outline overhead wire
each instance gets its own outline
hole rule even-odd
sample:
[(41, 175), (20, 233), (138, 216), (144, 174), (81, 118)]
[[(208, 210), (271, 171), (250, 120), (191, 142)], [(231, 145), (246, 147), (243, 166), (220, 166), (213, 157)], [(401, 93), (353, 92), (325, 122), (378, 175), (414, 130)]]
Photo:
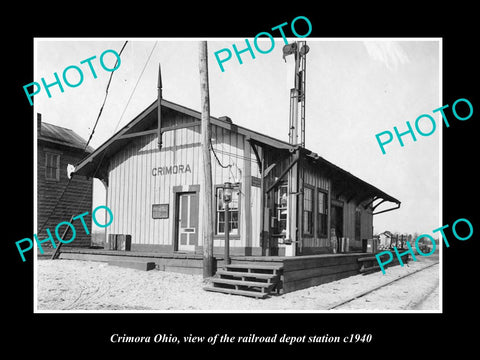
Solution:
[[(142, 78), (147, 66), (149, 63), (153, 53), (158, 43), (156, 40), (145, 63), (142, 69), (132, 90), (128, 99), (113, 131), (115, 133), (117, 130), (129, 105), (132, 98), (135, 93), (139, 83), (141, 79)], [(100, 159), (97, 164), (94, 171), (90, 177), (94, 178), (100, 168), (101, 165), (105, 157), (106, 153), (107, 152), (103, 152)]]
[[(111, 82), (113, 75), (115, 71), (112, 71), (110, 75), (109, 80), (106, 87), (105, 96), (98, 115), (91, 133), (83, 149), (84, 154), (85, 153), (92, 138), (102, 113), (108, 96), (108, 92)], [(54, 213), (67, 190), (71, 183), (73, 176), (70, 176), (68, 182), (64, 187), (62, 192), (58, 198), (52, 210), (37, 232), (40, 233), (48, 222)], [(129, 41), (125, 41), (121, 49), (118, 53), (120, 57), (128, 42)], [(114, 68), (116, 68), (118, 63), (118, 57), (117, 59)]]
[[(144, 73), (145, 70), (150, 60), (158, 41), (156, 41), (153, 46), (147, 59), (138, 77), (135, 85), (133, 89), (118, 121), (113, 132), (115, 133), (117, 130), (123, 117), (130, 102)], [(91, 177), (95, 177), (95, 176), (99, 169), (105, 156), (106, 152), (103, 152), (101, 157)]]
[[(159, 41), (156, 41), (139, 75), (120, 117), (113, 132), (117, 130), (120, 123), (126, 111), (141, 79), (149, 62), (154, 51)], [(106, 94), (94, 127), (87, 143), (84, 148), (84, 153), (88, 146), (88, 143), (91, 139), (94, 131), (99, 119), (106, 101), (111, 80), (112, 76), (111, 75), (109, 81), (107, 85)], [(38, 232), (40, 232), (46, 224), (52, 215), (66, 190), (68, 187), (73, 177), (70, 177), (68, 182), (65, 187), (54, 208), (42, 227)], [(92, 177), (95, 177), (105, 156), (105, 153), (103, 153), (101, 158), (96, 167), (93, 173)], [(123, 46), (119, 53), (119, 55), (122, 53), (128, 41), (126, 41)], [(80, 201), (81, 203), (84, 199), (86, 195), (85, 192)], [(117, 64), (116, 62), (115, 68)]]
[(156, 47), (158, 43), (156, 40), (145, 63), (143, 67), (135, 85), (126, 104), (118, 121), (114, 130), (114, 134), (116, 132), (121, 121), (122, 120), (127, 108), (129, 105), (131, 100), (142, 77), (147, 66)]
[[(99, 120), (103, 111), (104, 106), (106, 102), (110, 85), (114, 72), (111, 72), (110, 75), (109, 80), (106, 87), (105, 96), (103, 102), (101, 106), (95, 123), (94, 126), (85, 146), (84, 150), (86, 150), (92, 138)], [(126, 46), (128, 42), (129, 41), (125, 41), (125, 42), (118, 54), (119, 54), (120, 57), (122, 53)], [(114, 68), (116, 68), (118, 63), (118, 57), (117, 59)]]
[(217, 155), (212, 143), (211, 139), (209, 139), (210, 147), (211, 150), (214, 155), (215, 158), (220, 167), (225, 168), (230, 168), (232, 165), (233, 164), (223, 165)]

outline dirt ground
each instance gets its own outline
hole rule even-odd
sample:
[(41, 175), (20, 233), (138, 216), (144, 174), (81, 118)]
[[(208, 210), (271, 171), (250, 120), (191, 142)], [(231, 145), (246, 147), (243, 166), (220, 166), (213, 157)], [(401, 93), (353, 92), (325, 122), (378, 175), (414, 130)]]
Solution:
[[(397, 266), (388, 268), (385, 275), (380, 272), (364, 275), (359, 275), (286, 294), (273, 296), (264, 300), (204, 291), (204, 281), (201, 275), (191, 275), (153, 270), (147, 272), (133, 269), (111, 266), (106, 263), (74, 260), (37, 260), (37, 270), (36, 309), (40, 312), (51, 312), (71, 310), (77, 311), (90, 310), (110, 312), (119, 310), (130, 311), (140, 310), (149, 312), (188, 311), (226, 312), (231, 311), (261, 312), (276, 311), (325, 311), (330, 307), (356, 295), (431, 264), (434, 259), (425, 258), (420, 261), (410, 263), (403, 267)], [(364, 311), (438, 311), (440, 295), (439, 286), (439, 265), (435, 265), (426, 270), (410, 276), (382, 289), (343, 305), (331, 311), (359, 312)]]

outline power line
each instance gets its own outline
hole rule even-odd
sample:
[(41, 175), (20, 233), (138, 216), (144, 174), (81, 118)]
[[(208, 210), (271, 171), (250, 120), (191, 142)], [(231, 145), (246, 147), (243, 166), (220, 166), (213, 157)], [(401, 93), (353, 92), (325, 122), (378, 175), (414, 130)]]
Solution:
[(158, 43), (158, 41), (155, 41), (155, 42), (143, 68), (139, 76), (130, 96), (120, 117), (114, 130), (114, 134), (116, 131), (121, 121), (130, 102), (135, 92), (141, 78), (149, 62), (154, 50)]
[[(115, 133), (116, 132), (121, 121), (132, 98), (142, 77), (151, 57), (158, 42), (156, 41), (153, 46), (151, 51), (138, 77), (135, 85), (132, 91), (120, 117), (113, 132)], [(107, 152), (103, 152), (101, 157), (91, 177), (94, 178), (98, 171)], [(83, 196), (81, 201), (83, 201), (85, 197), (86, 193)]]
[[(155, 48), (158, 42), (159, 41), (156, 41), (149, 55), (139, 76), (126, 104), (113, 132), (115, 133), (117, 130), (120, 123), (129, 104), (143, 75), (146, 68), (149, 62)], [(103, 152), (101, 157), (93, 173), (92, 177), (96, 177), (95, 176), (100, 167), (105, 156), (106, 152)]]
[[(108, 83), (106, 87), (105, 96), (95, 123), (91, 133), (88, 140), (85, 145), (83, 152), (85, 153), (91, 140), (102, 113), (105, 104), (108, 96), (108, 92), (114, 72), (111, 72)], [(52, 210), (47, 218), (40, 228), (37, 233), (41, 232), (57, 208), (58, 205), (62, 199), (66, 191), (71, 183), (73, 176), (71, 176), (68, 181), (59, 197), (58, 198)], [(118, 54), (121, 55), (124, 49), (128, 42), (126, 40)], [(117, 59), (114, 68), (116, 68), (118, 61), (118, 57)]]
[[(142, 70), (137, 79), (137, 81), (130, 95), (126, 105), (119, 119), (113, 132), (115, 133), (116, 132), (125, 112), (133, 96), (140, 81), (149, 62), (155, 48), (158, 42), (156, 41), (146, 61)], [(94, 172), (93, 171), (92, 177), (96, 177), (95, 176), (99, 169), (101, 165), (106, 154), (106, 152), (103, 152)]]
[(231, 164), (225, 165), (222, 164), (215, 151), (213, 147), (213, 145), (211, 139), (209, 140), (210, 146), (210, 148), (213, 153), (216, 160), (220, 167), (225, 168), (230, 168), (232, 166)]
[[(95, 123), (89, 138), (86, 143), (84, 151), (85, 150), (86, 150), (92, 138), (99, 120), (101, 116), (102, 112), (108, 96), (108, 92), (110, 85), (114, 72), (111, 72), (109, 80), (106, 87), (105, 96)], [(119, 56), (121, 56), (122, 53), (128, 42), (129, 41), (125, 41), (125, 42), (121, 49), (119, 53)], [(118, 63), (118, 56), (114, 67), (115, 68), (116, 68)]]
[[(121, 121), (132, 98), (148, 64), (155, 48), (157, 47), (158, 41), (156, 41), (145, 63), (133, 89), (126, 104), (120, 117), (116, 125), (114, 132), (116, 131)], [(86, 145), (85, 144), (84, 153), (87, 148), (99, 119), (106, 101), (108, 93), (108, 89), (112, 78), (113, 73), (112, 71), (106, 90), (106, 94), (98, 116), (93, 130)], [(67, 189), (73, 177), (70, 178), (64, 189), (62, 193), (49, 216), (38, 232), (40, 232), (53, 214), (55, 210)], [(92, 177), (94, 177), (98, 171), (106, 153), (103, 153), (101, 158), (93, 173)], [(126, 41), (123, 46), (119, 53), (119, 55), (122, 53), (128, 41)], [(84, 201), (86, 193), (85, 193), (82, 198), (80, 202)], [(115, 68), (117, 64), (116, 62)]]

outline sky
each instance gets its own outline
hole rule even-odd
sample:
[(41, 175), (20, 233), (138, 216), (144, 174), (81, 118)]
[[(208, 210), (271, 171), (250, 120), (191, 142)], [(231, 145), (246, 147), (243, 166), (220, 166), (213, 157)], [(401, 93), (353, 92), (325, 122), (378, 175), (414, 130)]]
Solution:
[[(442, 121), (439, 114), (431, 112), (441, 106), (441, 39), (377, 39), (307, 38), (308, 46), (306, 80), (306, 148), (403, 202), (400, 209), (374, 216), (374, 234), (385, 231), (429, 234), (441, 225), (441, 145)], [(44, 89), (34, 97), (34, 113), (42, 113), (42, 121), (72, 129), (85, 139), (89, 137), (103, 101), (110, 73), (100, 66), (100, 55), (110, 48), (118, 52), (128, 39), (118, 69), (114, 71), (105, 106), (90, 145), (97, 148), (156, 99), (159, 62), (161, 66), (164, 99), (200, 111), (200, 92), (198, 39), (127, 38), (103, 39), (90, 38), (58, 39), (40, 38), (35, 41), (34, 81), (40, 82), (43, 77), (48, 85), (54, 81), (54, 71), (61, 77), (66, 66), (75, 65), (82, 69), (84, 78), (78, 87), (69, 87), (64, 84), (64, 93), (52, 85), (50, 99)], [(235, 56), (223, 64), (225, 71), (221, 71), (213, 53), (227, 47), (233, 54), (232, 43), (242, 50), (245, 46), (245, 38), (208, 38), (208, 56), (211, 116), (229, 116), (235, 124), (284, 140), (288, 141), (289, 92), (293, 85), (294, 63), (292, 55), (282, 60), (283, 38), (276, 38), (273, 50), (263, 55), (253, 47), (255, 59), (247, 51), (241, 55), (244, 64), (239, 63)], [(414, 127), (415, 121), (421, 114), (429, 114), (436, 120), (437, 128), (432, 135), (424, 137), (417, 134), (415, 143), (409, 135), (402, 137), (406, 145), (402, 148), (396, 139), (385, 147), (386, 155), (382, 153), (374, 135), (384, 131), (392, 131), (395, 125), (401, 133), (407, 130), (407, 120)], [(105, 204), (103, 185), (95, 181), (94, 206)], [(113, 68), (116, 59), (110, 52), (103, 57), (106, 67)], [(91, 57), (98, 78), (93, 77), (88, 65), (79, 62)], [(75, 71), (68, 71), (68, 80), (73, 83), (80, 81)], [(432, 128), (429, 122), (420, 122), (419, 126), (426, 133)], [(267, 38), (266, 43), (258, 42), (261, 49), (268, 49), (270, 42)], [(391, 203), (378, 207), (377, 211), (391, 207)], [(289, 43), (300, 39), (288, 38)]]

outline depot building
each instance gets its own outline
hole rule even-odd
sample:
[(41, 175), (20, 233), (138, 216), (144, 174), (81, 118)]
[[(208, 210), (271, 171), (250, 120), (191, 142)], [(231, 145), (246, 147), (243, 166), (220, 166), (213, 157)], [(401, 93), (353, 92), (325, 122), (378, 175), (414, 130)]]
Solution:
[[(229, 117), (211, 118), (212, 132), (210, 153), (212, 162), (214, 229), (214, 254), (222, 254), (224, 250), (225, 224), (225, 209), (223, 199), (223, 189), (226, 182), (234, 184), (232, 200), (229, 205), (230, 253), (237, 256), (291, 256), (364, 251), (368, 240), (373, 238), (373, 215), (400, 207), (400, 201), (328, 161), (310, 150), (237, 125)], [(114, 215), (114, 221), (105, 231), (108, 240), (110, 234), (128, 235), (131, 240), (131, 251), (159, 253), (202, 253), (202, 216), (200, 196), (204, 188), (202, 182), (201, 113), (161, 98), (161, 127), (162, 147), (158, 147), (158, 101), (154, 102), (103, 144), (80, 162), (74, 174), (100, 179), (106, 188), (106, 203)], [(393, 208), (375, 212), (376, 206), (386, 202), (394, 203)]]

